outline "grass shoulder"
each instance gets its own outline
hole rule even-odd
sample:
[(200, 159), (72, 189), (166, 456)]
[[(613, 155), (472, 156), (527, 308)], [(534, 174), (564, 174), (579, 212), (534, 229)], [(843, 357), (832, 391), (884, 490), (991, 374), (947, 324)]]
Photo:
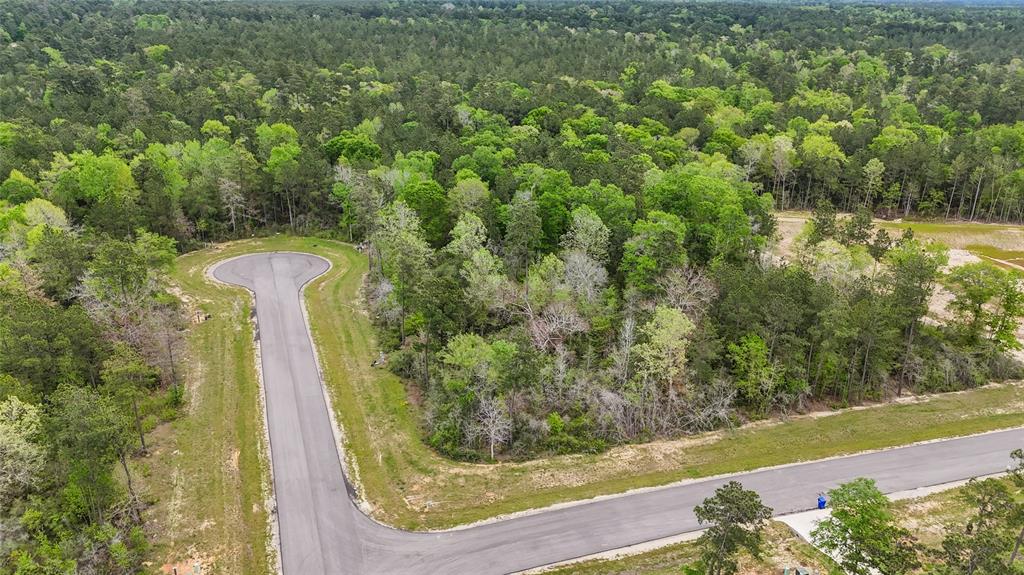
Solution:
[[(348, 462), (373, 517), (385, 523), (407, 529), (440, 529), (560, 503), (697, 478), (1003, 428), (1024, 425), (1024, 390), (1015, 385), (1002, 385), (862, 409), (851, 409), (827, 415), (803, 416), (668, 441), (619, 446), (601, 454), (558, 456), (523, 462), (475, 464), (450, 461), (427, 447), (421, 439), (420, 415), (402, 382), (388, 371), (370, 366), (378, 354), (374, 331), (359, 295), (367, 259), (350, 246), (326, 240), (278, 236), (270, 238), (237, 242), (187, 256), (180, 269), (183, 291), (208, 300), (202, 304), (223, 313), (239, 304), (235, 291), (207, 286), (203, 270), (213, 261), (248, 251), (290, 250), (316, 253), (333, 261), (332, 269), (306, 287), (306, 302), (332, 407), (344, 431)], [(226, 322), (213, 324), (226, 336), (240, 326)], [(239, 412), (221, 411), (227, 421), (249, 415)], [(221, 357), (206, 357), (204, 363), (220, 363)]]
[[(804, 567), (822, 575), (840, 575), (838, 568), (832, 560), (801, 539), (783, 523), (772, 521), (765, 530), (763, 552), (760, 558), (755, 558), (743, 551), (738, 557), (740, 572), (746, 575), (777, 575), (787, 568)], [(544, 571), (544, 575), (677, 575), (682, 572), (682, 566), (694, 563), (701, 553), (697, 541), (687, 541), (666, 546), (633, 555), (583, 561)]]

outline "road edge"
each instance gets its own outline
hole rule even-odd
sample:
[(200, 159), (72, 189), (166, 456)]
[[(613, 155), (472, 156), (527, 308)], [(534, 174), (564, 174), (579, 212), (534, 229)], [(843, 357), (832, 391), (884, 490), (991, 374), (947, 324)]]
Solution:
[[(434, 534), (452, 532), (591, 503), (686, 485), (731, 478), (746, 474), (787, 468), (796, 466), (907, 448), (940, 442), (988, 435), (1016, 430), (1024, 430), (1024, 426), (1014, 426), (970, 434), (950, 436), (862, 451), (840, 454), (818, 459), (796, 461), (788, 463), (695, 478), (689, 478), (663, 484), (630, 489), (623, 491), (557, 503), (550, 505), (501, 514), (475, 521), (441, 529), (415, 530), (404, 529), (378, 520), (372, 513), (374, 507), (358, 488), (358, 475), (352, 475), (352, 471), (358, 472), (357, 462), (348, 462), (344, 431), (337, 420), (324, 377), (316, 341), (312, 334), (312, 329), (305, 298), (305, 289), (311, 283), (326, 276), (335, 267), (329, 258), (316, 254), (291, 250), (258, 250), (223, 259), (212, 264), (206, 269), (211, 270), (225, 262), (259, 253), (291, 253), (311, 256), (325, 260), (328, 264), (328, 269), (304, 283), (298, 292), (307, 334), (314, 352), (321, 388), (328, 409), (336, 444), (336, 450), (343, 470), (350, 496), (357, 507), (365, 516), (378, 525), (400, 532)], [(228, 284), (213, 277), (217, 283), (239, 287), (234, 284)]]

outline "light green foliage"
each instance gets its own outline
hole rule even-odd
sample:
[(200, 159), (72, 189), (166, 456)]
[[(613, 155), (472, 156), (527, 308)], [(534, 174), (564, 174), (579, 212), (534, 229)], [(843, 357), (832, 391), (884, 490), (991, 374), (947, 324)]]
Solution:
[(36, 183), (18, 170), (12, 170), (7, 178), (0, 186), (0, 201), (6, 201), (12, 205), (20, 204), (39, 196), (39, 189)]
[(733, 261), (744, 261), (763, 240), (763, 235), (770, 233), (772, 224), (770, 213), (770, 198), (754, 196), (748, 184), (705, 175), (711, 168), (692, 167), (671, 170), (645, 192), (650, 207), (679, 216), (686, 227), (686, 248), (691, 258), (698, 263), (706, 263), (717, 258)]
[(689, 338), (694, 329), (693, 323), (679, 310), (664, 306), (658, 306), (655, 310), (652, 319), (639, 330), (644, 341), (635, 345), (633, 350), (638, 359), (637, 376), (645, 381), (655, 381), (669, 386), (682, 384), (687, 352), (689, 344)]
[(136, 17), (135, 22), (136, 27), (141, 30), (145, 30), (160, 31), (164, 30), (170, 26), (172, 22), (170, 18), (165, 14), (141, 14)]
[(469, 258), (477, 250), (483, 248), (487, 238), (487, 230), (480, 218), (470, 212), (461, 215), (451, 231), (451, 241), (444, 247), (444, 252), (455, 256), (463, 260)]
[(490, 311), (501, 309), (508, 281), (504, 271), (503, 261), (493, 254), (487, 248), (481, 247), (474, 250), (463, 263), (460, 272), (460, 276), (466, 283), (463, 292), (473, 316), (477, 322), (483, 322)]
[(935, 243), (924, 243), (916, 240), (902, 240), (886, 252), (883, 262), (887, 265), (886, 272), (891, 296), (894, 301), (894, 312), (899, 314), (903, 322), (916, 321), (928, 311), (928, 303), (941, 272), (948, 262), (948, 253), (943, 245)]
[(883, 155), (904, 149), (917, 142), (919, 138), (912, 130), (895, 126), (886, 126), (879, 135), (872, 140), (870, 147), (874, 152)]
[[(490, 405), (493, 397), (499, 390), (509, 365), (516, 353), (516, 346), (503, 340), (487, 341), (475, 334), (460, 334), (453, 337), (438, 355), (444, 367), (443, 388), (436, 391), (444, 398), (439, 400), (439, 412), (435, 417), (439, 419), (429, 441), (436, 447), (453, 454), (472, 443), (476, 432), (469, 424), (469, 415), (477, 412), (478, 407)], [(492, 458), (497, 437), (492, 437), (490, 444)], [(498, 415), (507, 421), (507, 410)], [(501, 411), (505, 407), (495, 407)]]
[(827, 284), (840, 291), (846, 291), (860, 278), (868, 272), (875, 263), (873, 259), (863, 246), (855, 246), (847, 247), (834, 240), (825, 240), (803, 249), (800, 257), (803, 264), (815, 279)]
[(280, 146), (296, 145), (298, 142), (298, 134), (293, 126), (283, 123), (275, 123), (271, 125), (263, 123), (256, 128), (257, 145), (261, 153), (265, 157), (269, 157), (274, 148)]
[(25, 203), (5, 209), (0, 205), (0, 238), (11, 248), (30, 250), (46, 228), (62, 230), (69, 228), (69, 220), (62, 209), (41, 198), (34, 198)]
[(997, 292), (989, 322), (989, 326), (996, 348), (1000, 350), (1020, 350), (1024, 345), (1018, 337), (1018, 330), (1021, 320), (1024, 316), (1024, 276), (1016, 271), (1009, 271), (1004, 273)]
[(885, 171), (885, 164), (880, 160), (876, 158), (872, 158), (864, 165), (864, 203), (867, 205), (873, 204), (875, 200), (881, 192), (883, 183), (883, 178)]
[(35, 486), (42, 477), (47, 454), (43, 443), (42, 412), (38, 406), (22, 401), (14, 395), (0, 401), (0, 506), (5, 506), (17, 497)]
[(765, 416), (784, 392), (785, 377), (783, 368), (770, 359), (768, 346), (761, 337), (755, 334), (748, 334), (737, 344), (729, 344), (729, 352), (736, 378), (736, 385), (757, 416)]
[(842, 150), (830, 136), (818, 134), (808, 134), (800, 144), (800, 152), (803, 162), (811, 171), (815, 178), (825, 181), (828, 185), (832, 185), (831, 181), (837, 177), (839, 168), (846, 163), (847, 158)]
[(828, 495), (831, 516), (821, 521), (812, 532), (813, 543), (826, 551), (838, 555), (840, 564), (844, 571), (853, 575), (868, 575), (876, 571), (893, 575), (900, 575), (913, 572), (919, 564), (917, 544), (906, 529), (900, 526), (890, 510), (890, 503), (870, 479), (857, 479), (830, 491)]
[(448, 199), (443, 188), (435, 181), (431, 179), (426, 179), (413, 182), (402, 188), (399, 198), (415, 211), (419, 217), (425, 237), (430, 244), (436, 247), (443, 244), (450, 227)]
[(282, 180), (286, 178), (288, 173), (297, 169), (298, 165), (297, 159), (301, 152), (301, 149), (297, 143), (288, 142), (277, 145), (272, 148), (266, 165), (267, 171), (274, 175), (275, 179)]
[(440, 359), (449, 369), (447, 373), (446, 386), (452, 390), (470, 389), (477, 394), (492, 392), (497, 385), (504, 365), (510, 360), (515, 351), (515, 346), (501, 339), (489, 344), (476, 334), (461, 334), (452, 338), (440, 355)]
[(455, 159), (451, 165), (451, 169), (456, 172), (465, 169), (471, 170), (492, 186), (499, 177), (506, 173), (506, 164), (514, 160), (516, 153), (510, 148), (497, 148), (491, 145), (476, 146), (472, 153)]
[(89, 151), (72, 154), (69, 159), (57, 154), (51, 167), (50, 177), (51, 195), (57, 205), (63, 208), (71, 217), (84, 219), (88, 224), (114, 235), (123, 236), (129, 234), (135, 222), (139, 191), (129, 166), (123, 159), (109, 152), (98, 156)]
[(201, 129), (201, 133), (211, 138), (229, 138), (231, 134), (231, 129), (218, 120), (211, 119), (205, 121)]
[(0, 122), (0, 147), (5, 148), (11, 148), (17, 140), (17, 134), (19, 130), (19, 125), (9, 122)]
[(477, 177), (472, 171), (464, 170), (457, 174), (457, 182), (448, 193), (448, 203), (451, 214), (456, 217), (469, 213), (476, 215), (480, 219), (489, 219), (493, 217), (493, 199), (486, 183)]
[(834, 117), (842, 117), (853, 109), (852, 99), (848, 95), (828, 90), (818, 90), (804, 89), (790, 99), (789, 105), (811, 115), (808, 117), (819, 117), (824, 114)]
[(356, 165), (373, 163), (381, 158), (381, 148), (372, 140), (371, 136), (364, 132), (350, 131), (344, 131), (324, 144), (325, 153), (331, 162), (336, 162), (342, 158), (351, 163)]
[(171, 52), (171, 48), (169, 46), (162, 44), (146, 46), (143, 50), (147, 57), (153, 62), (157, 64), (164, 64), (167, 57), (167, 54)]
[(48, 57), (51, 66), (61, 67), (68, 66), (61, 51), (55, 48), (47, 46), (41, 49)]

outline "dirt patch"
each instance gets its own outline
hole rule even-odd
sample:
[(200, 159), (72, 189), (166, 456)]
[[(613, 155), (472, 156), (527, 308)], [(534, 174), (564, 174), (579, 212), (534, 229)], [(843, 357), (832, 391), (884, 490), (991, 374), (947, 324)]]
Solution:
[(161, 566), (160, 572), (167, 575), (198, 575), (211, 572), (210, 567), (214, 564), (210, 558), (199, 556), (195, 556), (188, 559), (174, 563), (165, 564)]
[(958, 248), (949, 248), (948, 255), (949, 260), (947, 265), (943, 270), (947, 272), (954, 268), (973, 263), (976, 263), (983, 260), (977, 256), (964, 249)]
[(777, 227), (777, 234), (775, 238), (775, 244), (772, 252), (776, 255), (784, 259), (790, 259), (794, 254), (794, 241), (796, 237), (801, 231), (809, 218), (811, 214), (803, 212), (789, 212), (776, 215)]

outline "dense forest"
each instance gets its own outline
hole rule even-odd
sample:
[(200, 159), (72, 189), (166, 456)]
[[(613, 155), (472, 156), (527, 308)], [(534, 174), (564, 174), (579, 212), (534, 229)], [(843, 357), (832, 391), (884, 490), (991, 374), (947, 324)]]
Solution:
[[(390, 369), (404, 378), (422, 408), (424, 440), (448, 456), (476, 460), (602, 450), (610, 445), (717, 428), (822, 404), (840, 406), (902, 394), (965, 389), (1022, 373), (1011, 356), (1024, 304), (1019, 275), (982, 263), (948, 270), (943, 247), (874, 230), (872, 218), (909, 217), (1024, 223), (1024, 11), (1010, 7), (721, 3), (294, 3), (7, 0), (0, 13), (0, 574), (139, 572), (146, 545), (128, 460), (146, 451), (145, 431), (174, 416), (185, 399), (176, 371), (185, 327), (165, 276), (177, 254), (212, 242), (280, 231), (331, 236), (361, 245), (371, 264), (364, 291)], [(777, 209), (814, 209), (788, 261), (772, 256)], [(940, 285), (952, 294), (941, 320), (928, 314), (931, 296)]]

